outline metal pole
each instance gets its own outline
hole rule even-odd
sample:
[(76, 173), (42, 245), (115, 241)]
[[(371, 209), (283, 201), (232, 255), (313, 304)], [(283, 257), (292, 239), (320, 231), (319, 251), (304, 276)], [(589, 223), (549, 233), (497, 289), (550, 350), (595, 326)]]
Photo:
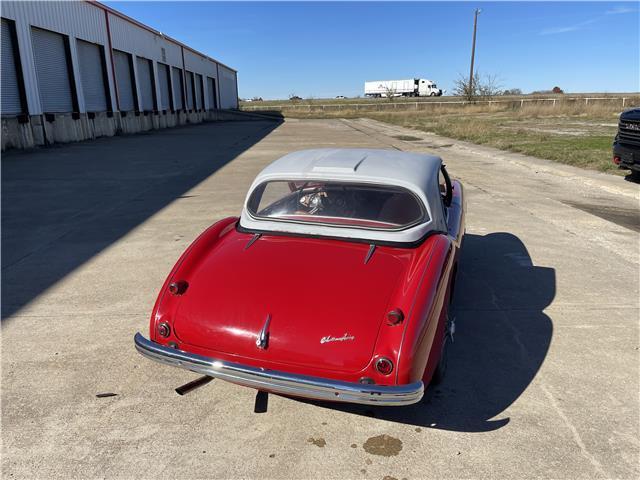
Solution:
[(477, 21), (478, 16), (481, 10), (476, 8), (474, 16), (474, 23), (473, 34), (472, 47), (471, 60), (469, 82), (469, 90), (468, 92), (470, 98), (473, 94), (473, 85), (474, 65), (475, 51), (476, 43)]

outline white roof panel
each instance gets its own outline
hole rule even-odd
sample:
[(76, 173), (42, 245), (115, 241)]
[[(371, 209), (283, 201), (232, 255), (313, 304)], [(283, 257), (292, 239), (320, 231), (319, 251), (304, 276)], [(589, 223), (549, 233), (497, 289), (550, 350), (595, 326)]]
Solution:
[[(442, 161), (439, 157), (423, 154), (379, 149), (334, 148), (297, 151), (284, 156), (267, 166), (255, 179), (249, 191), (241, 217), (240, 226), (252, 230), (286, 232), (302, 234), (354, 238), (375, 241), (410, 243), (418, 241), (431, 231), (446, 231), (446, 223), (443, 215), (438, 184), (438, 175)], [(394, 231), (380, 231), (374, 230), (311, 224), (299, 224), (253, 218), (247, 211), (246, 204), (254, 189), (265, 182), (274, 180), (329, 180), (382, 185), (392, 185), (405, 188), (414, 193), (424, 204), (429, 216), (427, 221), (404, 230)]]

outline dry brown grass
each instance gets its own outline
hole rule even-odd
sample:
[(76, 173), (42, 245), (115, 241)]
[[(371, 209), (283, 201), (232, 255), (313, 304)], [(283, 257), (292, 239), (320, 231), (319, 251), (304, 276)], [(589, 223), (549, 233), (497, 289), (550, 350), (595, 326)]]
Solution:
[[(416, 110), (361, 111), (356, 108), (327, 109), (323, 110), (312, 108), (308, 111), (281, 111), (285, 117), (306, 118), (353, 118), (366, 117), (418, 130), (436, 133), (440, 135), (565, 163), (586, 168), (612, 172), (619, 172), (611, 160), (611, 145), (616, 131), (617, 117), (623, 109), (619, 103), (603, 101), (591, 101), (587, 102), (583, 101), (558, 102), (554, 106), (552, 102), (525, 103), (521, 108), (520, 103), (455, 105), (431, 104)], [(635, 105), (640, 104), (636, 99)]]
[[(490, 116), (500, 113), (506, 113), (515, 119), (547, 117), (564, 117), (605, 118), (614, 119), (623, 109), (621, 102), (599, 101), (591, 101), (588, 105), (583, 101), (570, 101), (566, 102), (557, 102), (555, 106), (550, 102), (530, 102), (520, 106), (519, 102), (514, 103), (474, 104), (465, 105), (455, 104), (451, 105), (441, 104), (419, 104), (419, 109), (408, 109), (398, 103), (398, 107), (383, 107), (378, 111), (371, 111), (353, 106), (332, 107), (323, 109), (319, 106), (311, 106), (307, 109), (284, 109), (280, 111), (285, 117), (296, 118), (348, 118), (382, 116), (388, 115), (401, 117), (450, 115), (455, 116), (484, 115)], [(640, 99), (633, 101), (627, 101), (625, 108), (640, 105)]]

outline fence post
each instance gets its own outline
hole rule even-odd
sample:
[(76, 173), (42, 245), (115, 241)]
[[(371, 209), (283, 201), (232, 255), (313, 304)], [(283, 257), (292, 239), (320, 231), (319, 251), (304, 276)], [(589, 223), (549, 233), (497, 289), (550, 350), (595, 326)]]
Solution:
[(589, 98), (585, 98), (585, 105), (588, 105), (588, 102)]
[(625, 105), (626, 99), (624, 96), (622, 99), (622, 106), (624, 109)]
[(522, 108), (524, 103), (524, 99), (521, 99), (520, 102), (521, 109)]
[(553, 105), (555, 108), (556, 104), (556, 99), (553, 99)]

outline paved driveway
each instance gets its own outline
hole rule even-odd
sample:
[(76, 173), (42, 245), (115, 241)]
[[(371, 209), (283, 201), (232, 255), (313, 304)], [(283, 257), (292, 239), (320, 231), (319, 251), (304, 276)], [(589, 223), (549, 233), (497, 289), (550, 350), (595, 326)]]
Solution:
[[(636, 478), (640, 475), (639, 404), (639, 187), (621, 179), (364, 120), (292, 120), (281, 124), (254, 122), (208, 124), (144, 135), (108, 139), (33, 152), (3, 154), (2, 179), (2, 441), (3, 477), (117, 478), (197, 477), (236, 478), (449, 478), (472, 477)], [(270, 161), (292, 150), (322, 146), (362, 146), (434, 152), (443, 156), (452, 175), (462, 179), (467, 195), (467, 232), (455, 302), (457, 332), (447, 378), (418, 405), (395, 410), (310, 403), (270, 395), (267, 413), (253, 413), (255, 391), (217, 381), (179, 398), (172, 389), (196, 377), (191, 373), (151, 363), (134, 352), (132, 334), (148, 330), (147, 320), (158, 289), (181, 251), (211, 222), (239, 212), (246, 190), (255, 174)]]

